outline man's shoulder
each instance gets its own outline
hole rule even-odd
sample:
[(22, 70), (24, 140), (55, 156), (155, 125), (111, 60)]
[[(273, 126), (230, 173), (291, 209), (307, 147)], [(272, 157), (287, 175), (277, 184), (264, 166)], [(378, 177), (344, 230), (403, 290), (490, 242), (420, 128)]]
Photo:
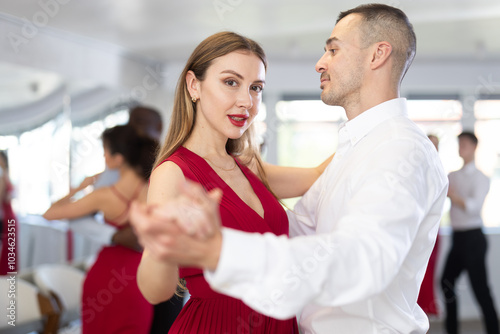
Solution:
[(489, 182), (490, 178), (484, 173), (480, 170), (476, 168), (474, 172), (475, 177), (480, 180), (484, 182)]
[(428, 151), (432, 144), (428, 139), (426, 134), (412, 121), (406, 117), (402, 116), (396, 116), (385, 121), (378, 125), (368, 136), (370, 141), (377, 142), (380, 146), (381, 144), (402, 146), (409, 150), (423, 150)]

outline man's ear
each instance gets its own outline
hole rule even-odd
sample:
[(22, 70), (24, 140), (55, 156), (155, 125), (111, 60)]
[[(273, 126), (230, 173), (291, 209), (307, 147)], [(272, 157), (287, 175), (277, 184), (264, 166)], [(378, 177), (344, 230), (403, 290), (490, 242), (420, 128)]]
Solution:
[(385, 41), (383, 41), (375, 44), (373, 50), (372, 58), (371, 63), (371, 69), (374, 70), (381, 67), (382, 66), (387, 62), (392, 52), (392, 47), (390, 43)]
[(118, 165), (120, 166), (124, 164), (125, 163), (125, 159), (123, 155), (119, 153), (115, 153), (113, 156), (113, 158)]
[(186, 80), (187, 88), (191, 97), (192, 98), (199, 99), (200, 95), (199, 89), (200, 89), (199, 81), (196, 77), (193, 71), (188, 71), (186, 75)]

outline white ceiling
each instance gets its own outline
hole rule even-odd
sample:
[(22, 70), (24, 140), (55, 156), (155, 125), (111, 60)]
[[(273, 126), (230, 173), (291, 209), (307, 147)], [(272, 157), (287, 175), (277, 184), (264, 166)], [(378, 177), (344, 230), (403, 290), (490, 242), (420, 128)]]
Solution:
[[(114, 44), (140, 55), (163, 61), (185, 59), (197, 43), (212, 33), (223, 30), (233, 30), (255, 39), (263, 45), (270, 59), (280, 59), (317, 58), (321, 54), (324, 42), (329, 35), (339, 12), (354, 7), (364, 1), (328, 0), (295, 1), (287, 0), (187, 0), (182, 1), (154, 0), (0, 0), (0, 12), (32, 21), (43, 16), (39, 14), (43, 10), (40, 3), (51, 3), (47, 11), (54, 17), (48, 17), (48, 26), (62, 35), (69, 33), (74, 38), (82, 38)], [(414, 25), (418, 42), (417, 59), (494, 59), (500, 57), (500, 0), (395, 0), (382, 2), (404, 9)]]

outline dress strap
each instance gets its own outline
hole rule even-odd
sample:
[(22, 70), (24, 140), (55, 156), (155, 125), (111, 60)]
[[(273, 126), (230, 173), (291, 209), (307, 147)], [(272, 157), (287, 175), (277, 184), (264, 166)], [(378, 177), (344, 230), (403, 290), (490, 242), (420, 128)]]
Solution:
[(127, 204), (131, 201), (128, 199), (117, 190), (114, 185), (111, 185), (110, 188), (113, 193), (121, 200), (125, 203)]
[(118, 222), (127, 215), (128, 212), (130, 208), (132, 201), (136, 199), (139, 195), (141, 190), (147, 185), (140, 183), (139, 183), (133, 195), (130, 199), (127, 198), (117, 190), (114, 186), (114, 185), (110, 186), (110, 188), (115, 195), (122, 201), (126, 204), (126, 207), (124, 211), (116, 217), (113, 221)]

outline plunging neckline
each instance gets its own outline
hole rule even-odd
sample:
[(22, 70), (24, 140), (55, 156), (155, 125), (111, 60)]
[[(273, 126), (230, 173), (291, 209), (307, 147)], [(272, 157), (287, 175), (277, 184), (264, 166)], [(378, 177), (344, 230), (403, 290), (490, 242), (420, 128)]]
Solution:
[(251, 180), (247, 174), (248, 167), (241, 165), (238, 159), (231, 155), (238, 167), (242, 172), (260, 203), (263, 211), (263, 216), (262, 216), (244, 201), (240, 197), (219, 175), (206, 160), (194, 152), (183, 146), (180, 146), (180, 148), (184, 149), (194, 155), (198, 159), (205, 165), (209, 167), (215, 174), (219, 181), (226, 186), (233, 195), (245, 206), (256, 215), (263, 220), (265, 220), (266, 213), (266, 209), (262, 200), (259, 194), (256, 190)]

